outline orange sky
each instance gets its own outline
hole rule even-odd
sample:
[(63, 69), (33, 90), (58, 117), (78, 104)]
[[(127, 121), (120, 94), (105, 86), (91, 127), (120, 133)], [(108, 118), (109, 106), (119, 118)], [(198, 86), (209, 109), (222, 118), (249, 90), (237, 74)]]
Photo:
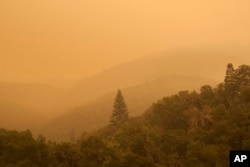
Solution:
[(126, 61), (134, 60), (142, 56), (180, 46), (195, 46), (203, 44), (219, 45), (225, 43), (250, 44), (250, 0), (244, 0), (152, 0), (128, 0), (124, 1), (112, 0), (28, 0), (22, 1), (18, 0), (0, 0), (0, 81), (44, 82), (58, 84), (64, 81), (76, 81), (82, 77), (90, 75), (117, 64)]

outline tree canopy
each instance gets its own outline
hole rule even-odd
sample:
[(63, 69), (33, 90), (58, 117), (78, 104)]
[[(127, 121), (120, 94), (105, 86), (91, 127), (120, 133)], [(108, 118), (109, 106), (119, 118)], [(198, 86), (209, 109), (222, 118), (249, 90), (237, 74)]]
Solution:
[[(177, 94), (163, 98), (151, 106), (142, 116), (129, 118), (127, 108), (122, 94), (119, 89), (114, 101), (111, 125), (118, 125), (116, 126), (107, 126), (90, 135), (86, 135), (82, 138), (70, 143), (66, 142), (60, 143), (56, 143), (48, 141), (41, 135), (35, 140), (30, 131), (20, 132), (0, 129), (0, 166), (19, 167), (33, 166), (36, 167), (98, 167), (162, 167), (168, 166), (173, 167), (224, 167), (229, 165), (229, 150), (250, 150), (250, 87), (244, 83), (244, 87), (229, 87), (226, 83), (222, 83), (214, 88), (208, 85), (201, 86), (200, 92), (181, 91)], [(235, 89), (237, 89), (237, 94), (231, 94)]]
[(117, 94), (115, 98), (113, 106), (113, 110), (110, 122), (111, 122), (112, 125), (117, 125), (115, 126), (123, 124), (124, 122), (128, 120), (129, 116), (128, 115), (128, 111), (127, 106), (124, 100), (124, 98), (122, 94), (121, 90), (118, 90)]

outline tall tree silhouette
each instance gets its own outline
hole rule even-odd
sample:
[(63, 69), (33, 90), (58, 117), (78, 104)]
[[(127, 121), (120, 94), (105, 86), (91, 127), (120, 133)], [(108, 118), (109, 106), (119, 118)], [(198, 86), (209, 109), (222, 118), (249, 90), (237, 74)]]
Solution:
[(123, 96), (121, 92), (121, 90), (118, 90), (117, 94), (114, 101), (113, 107), (113, 111), (112, 116), (110, 121), (112, 125), (119, 125), (123, 123), (128, 120), (129, 117), (128, 114), (127, 106), (124, 100)]

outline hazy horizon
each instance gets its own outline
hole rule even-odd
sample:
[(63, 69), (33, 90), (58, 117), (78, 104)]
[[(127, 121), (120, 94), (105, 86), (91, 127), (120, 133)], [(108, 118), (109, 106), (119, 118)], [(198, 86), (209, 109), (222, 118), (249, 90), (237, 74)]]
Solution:
[[(128, 0), (124, 1), (112, 0), (0, 0), (0, 166), (58, 166), (62, 167), (71, 166), (78, 167), (93, 166), (137, 166), (158, 167), (162, 166), (195, 167), (227, 166), (229, 162), (228, 157), (234, 158), (234, 150), (250, 150), (250, 9), (250, 0)], [(235, 155), (234, 163), (243, 162), (247, 159), (235, 160), (240, 155)], [(233, 67), (227, 63), (233, 63)]]
[(141, 1), (117, 1), (113, 0), (105, 1), (82, 1), (76, 0), (72, 1), (60, 0), (51, 1), (47, 0), (43, 1), (0, 1), (0, 59), (0, 81), (17, 82), (24, 82), (47, 83), (59, 86), (69, 86), (84, 78), (95, 74), (109, 68), (122, 63), (136, 60), (144, 56), (167, 51), (173, 48), (197, 48), (206, 46), (220, 48), (231, 53), (230, 49), (235, 45), (241, 53), (235, 56), (245, 56), (250, 53), (248, 49), (250, 42), (250, 23), (247, 21), (250, 16), (250, 12), (247, 7), (250, 5), (250, 2), (245, 0), (235, 1), (201, 1), (193, 0), (188, 2), (183, 0), (173, 1)]

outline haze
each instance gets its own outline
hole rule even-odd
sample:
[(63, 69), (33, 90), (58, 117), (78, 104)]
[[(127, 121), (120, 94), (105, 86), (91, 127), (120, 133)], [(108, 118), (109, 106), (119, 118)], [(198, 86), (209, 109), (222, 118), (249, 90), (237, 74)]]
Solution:
[(249, 8), (250, 4), (249, 0), (240, 0), (236, 1), (230, 0), (211, 0), (207, 1), (193, 0), (188, 1), (182, 0), (169, 0), (165, 1), (159, 0), (131, 0), (121, 1), (113, 0), (103, 1), (93, 0), (89, 1), (71, 0), (73, 1), (59, 0), (27, 1), (2, 0), (0, 3), (0, 75), (1, 81), (16, 82), (37, 82), (48, 83), (60, 86), (68, 86), (87, 76), (90, 76), (103, 70), (124, 62), (135, 60), (140, 57), (178, 47), (197, 47), (202, 45), (217, 46), (231, 46), (236, 44), (245, 48), (249, 47), (250, 33), (250, 12)]

